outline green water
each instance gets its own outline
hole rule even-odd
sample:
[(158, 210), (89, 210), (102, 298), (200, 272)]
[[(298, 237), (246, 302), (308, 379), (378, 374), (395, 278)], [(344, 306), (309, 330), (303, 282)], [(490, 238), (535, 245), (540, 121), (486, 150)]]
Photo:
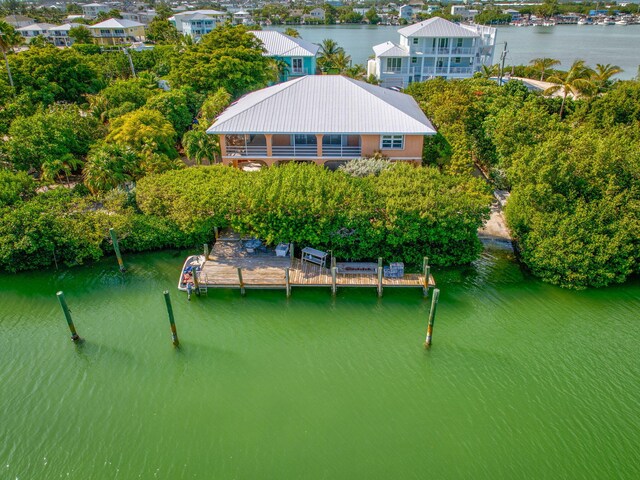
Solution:
[[(88, 268), (0, 277), (0, 479), (155, 479), (223, 479), (640, 478), (640, 284), (637, 280), (620, 287), (580, 292), (560, 290), (529, 278), (505, 253), (489, 252), (469, 268), (435, 272), (441, 291), (432, 350), (422, 349), (428, 305), (418, 290), (387, 290), (379, 301), (373, 289), (342, 290), (334, 300), (327, 289), (296, 289), (288, 301), (283, 292), (251, 291), (242, 299), (237, 291), (217, 291), (189, 303), (174, 287), (185, 252), (126, 256), (129, 272), (122, 279), (113, 259)], [(80, 335), (88, 340), (79, 348), (72, 344), (54, 292), (64, 290)], [(173, 349), (161, 290), (171, 288), (182, 349)]]

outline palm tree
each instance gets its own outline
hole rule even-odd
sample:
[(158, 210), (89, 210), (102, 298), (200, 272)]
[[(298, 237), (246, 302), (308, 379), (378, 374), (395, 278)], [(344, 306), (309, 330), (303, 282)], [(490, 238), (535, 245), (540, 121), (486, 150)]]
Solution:
[(321, 70), (325, 71), (331, 68), (335, 68), (334, 63), (334, 56), (340, 52), (344, 52), (344, 49), (337, 44), (334, 40), (330, 39), (324, 39), (321, 44), (317, 61), (318, 65)]
[(367, 72), (365, 68), (362, 64), (357, 64), (347, 68), (343, 73), (348, 77), (360, 80), (363, 80)]
[(608, 85), (612, 76), (623, 72), (623, 69), (616, 65), (606, 64), (596, 64), (596, 68), (593, 77), (594, 82), (598, 85), (599, 89), (602, 90)]
[(581, 94), (588, 94), (593, 92), (595, 86), (592, 80), (593, 74), (593, 70), (586, 65), (584, 60), (576, 60), (571, 67), (564, 78), (556, 76), (549, 77), (547, 81), (556, 84), (548, 88), (543, 93), (546, 95), (551, 95), (557, 92), (562, 92), (562, 102), (560, 112), (560, 116), (562, 119), (567, 96), (571, 93), (575, 98)]
[(290, 37), (299, 38), (300, 36), (299, 32), (295, 28), (289, 27), (285, 29), (284, 34), (290, 36)]
[(533, 65), (533, 68), (541, 73), (540, 77), (540, 81), (544, 81), (544, 76), (546, 70), (561, 63), (559, 60), (550, 58), (536, 58), (532, 60), (531, 59), (530, 64)]
[(212, 164), (219, 152), (219, 144), (217, 140), (217, 136), (207, 134), (204, 128), (198, 128), (200, 127), (187, 131), (182, 138), (182, 145), (184, 150), (184, 154), (198, 165), (202, 164), (204, 160), (210, 161), (208, 162)]
[(481, 78), (489, 79), (490, 78), (496, 76), (499, 72), (499, 66), (500, 65), (497, 64), (493, 65), (489, 65), (491, 66), (483, 65), (482, 64), (482, 69), (480, 73)]
[(14, 89), (14, 84), (8, 60), (7, 56), (7, 52), (22, 43), (22, 36), (17, 32), (13, 26), (3, 21), (0, 21), (0, 48), (4, 59), (10, 85)]
[(84, 182), (88, 189), (94, 194), (112, 189), (126, 182), (134, 179), (135, 174), (139, 167), (139, 156), (129, 148), (111, 144), (99, 144), (93, 148), (88, 157), (87, 162), (83, 169)]
[(351, 61), (351, 57), (344, 52), (344, 50), (339, 50), (333, 57), (333, 67), (341, 73), (345, 71), (349, 68)]
[(41, 167), (41, 178), (47, 182), (54, 182), (60, 179), (63, 174), (66, 178), (67, 185), (70, 186), (69, 174), (82, 165), (82, 161), (75, 157), (74, 155), (67, 153), (61, 157), (44, 161)]

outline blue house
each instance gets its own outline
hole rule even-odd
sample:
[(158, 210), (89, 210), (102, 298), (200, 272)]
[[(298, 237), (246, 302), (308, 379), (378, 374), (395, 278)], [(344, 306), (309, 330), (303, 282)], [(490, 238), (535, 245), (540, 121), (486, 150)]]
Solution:
[(283, 71), (280, 80), (283, 81), (307, 75), (314, 75), (316, 72), (316, 56), (319, 49), (318, 45), (306, 41), (299, 38), (295, 38), (276, 31), (260, 30), (251, 32), (262, 42), (265, 49), (265, 55), (281, 61), (285, 63), (287, 67)]

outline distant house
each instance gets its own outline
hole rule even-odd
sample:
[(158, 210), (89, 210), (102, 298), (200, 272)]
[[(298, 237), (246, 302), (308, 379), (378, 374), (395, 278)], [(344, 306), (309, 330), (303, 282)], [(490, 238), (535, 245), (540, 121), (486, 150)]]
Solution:
[(62, 25), (53, 27), (49, 29), (48, 34), (49, 41), (56, 46), (63, 47), (71, 46), (74, 41), (69, 35), (70, 29), (76, 27), (80, 26), (79, 24), (67, 23)]
[(107, 5), (99, 3), (90, 3), (88, 4), (82, 5), (83, 15), (85, 19), (93, 19), (97, 17), (99, 13), (107, 13), (113, 8)]
[(124, 19), (133, 21), (141, 23), (147, 25), (155, 18), (157, 14), (155, 10), (141, 10), (133, 12), (121, 12), (121, 17)]
[[(209, 33), (216, 25), (226, 22), (227, 13), (225, 12), (214, 10), (204, 9), (202, 10), (184, 11), (176, 14), (168, 18), (169, 22), (173, 24), (179, 32), (186, 34), (184, 30), (185, 29), (184, 22), (186, 21), (188, 30), (195, 31), (200, 30), (206, 32), (196, 35), (201, 35), (205, 33)], [(210, 21), (205, 21), (205, 17), (209, 20)]]
[(456, 24), (439, 17), (434, 18), (399, 29), (400, 43), (387, 42), (374, 46), (375, 60), (369, 60), (368, 73), (376, 76), (384, 87), (405, 87), (410, 83), (437, 77), (443, 77), (447, 79), (471, 77), (476, 72), (481, 70), (482, 65), (492, 65), (496, 36), (496, 28), (477, 25)]
[(290, 161), (308, 161), (323, 165), (327, 164), (336, 165), (355, 158), (371, 156), (379, 152), (394, 161), (421, 162), (424, 136), (436, 134), (435, 129), (411, 96), (338, 75), (316, 75), (301, 77), (245, 95), (225, 110), (206, 132), (219, 136), (223, 164), (238, 166), (244, 162), (260, 162), (268, 166)]
[(478, 10), (470, 9), (466, 6), (462, 5), (451, 5), (451, 15), (457, 15), (461, 17), (463, 21), (468, 22), (472, 22), (478, 14), (479, 12)]
[(413, 16), (413, 9), (414, 8), (409, 5), (404, 5), (398, 8), (399, 15), (399, 18), (406, 20), (407, 22), (411, 21), (411, 20)]
[(36, 22), (34, 19), (21, 15), (11, 15), (4, 17), (4, 21), (12, 26), (17, 29), (23, 27), (28, 26)]
[(309, 12), (309, 14), (303, 16), (303, 18), (318, 21), (324, 21), (325, 19), (325, 13), (324, 9), (320, 8), (315, 8)]
[(34, 23), (27, 26), (15, 29), (17, 32), (25, 38), (25, 41), (30, 42), (34, 38), (38, 36), (49, 37), (48, 31), (57, 25), (45, 23)]
[(97, 24), (88, 26), (94, 38), (94, 42), (99, 45), (116, 45), (144, 41), (145, 39), (145, 32), (143, 24), (129, 20), (111, 18)]
[(515, 22), (521, 20), (521, 14), (518, 10), (512, 9), (507, 9), (503, 10), (503, 13), (511, 16), (511, 21)]
[(182, 33), (191, 37), (197, 39), (215, 29), (218, 23), (219, 23), (216, 17), (214, 17), (202, 14), (194, 14), (182, 19)]
[(233, 23), (236, 24), (243, 24), (248, 25), (252, 23), (251, 15), (249, 12), (242, 10), (239, 11), (233, 14)]
[(262, 41), (265, 51), (265, 55), (283, 61), (288, 66), (281, 76), (281, 81), (286, 81), (291, 78), (306, 75), (313, 75), (316, 71), (316, 56), (319, 49), (318, 45), (306, 41), (300, 38), (295, 38), (276, 31), (262, 30), (250, 32)]

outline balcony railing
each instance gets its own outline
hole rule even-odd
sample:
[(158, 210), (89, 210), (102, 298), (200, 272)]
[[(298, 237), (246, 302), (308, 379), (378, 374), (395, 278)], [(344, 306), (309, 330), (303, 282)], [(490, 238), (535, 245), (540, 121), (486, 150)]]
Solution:
[(226, 146), (226, 154), (230, 156), (253, 157), (267, 157), (267, 150), (266, 146)]
[(409, 71), (408, 67), (402, 67), (398, 68), (385, 68), (382, 72), (383, 74), (396, 75), (401, 74), (405, 74), (409, 73)]
[(272, 157), (317, 157), (317, 145), (293, 145), (291, 146), (272, 146)]
[(473, 68), (471, 67), (457, 67), (451, 66), (449, 72), (451, 74), (468, 74), (473, 73)]
[(303, 68), (293, 68), (289, 70), (289, 76), (297, 76), (310, 75), (311, 73), (309, 69)]
[(472, 55), (475, 53), (475, 49), (473, 48), (459, 47), (454, 47), (451, 52), (451, 54), (456, 55)]
[(322, 150), (322, 156), (325, 157), (353, 158), (357, 158), (361, 156), (361, 146), (349, 146), (327, 145), (323, 145)]

